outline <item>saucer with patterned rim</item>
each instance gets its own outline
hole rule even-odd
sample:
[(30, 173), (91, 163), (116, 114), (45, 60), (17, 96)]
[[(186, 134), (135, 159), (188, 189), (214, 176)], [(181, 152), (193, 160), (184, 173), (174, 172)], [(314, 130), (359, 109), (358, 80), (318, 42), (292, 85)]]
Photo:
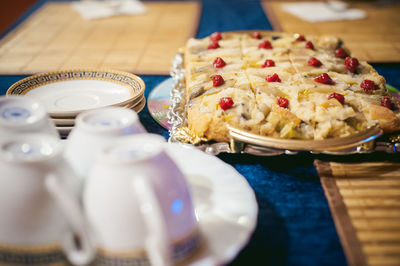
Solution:
[(144, 94), (145, 85), (142, 79), (131, 73), (114, 70), (104, 69), (79, 69), (77, 70), (66, 70), (39, 74), (28, 77), (19, 81), (11, 86), (7, 91), (6, 95), (24, 95), (32, 97), (43, 104), (51, 117), (73, 117), (83, 111), (108, 106), (123, 106), (141, 101)]

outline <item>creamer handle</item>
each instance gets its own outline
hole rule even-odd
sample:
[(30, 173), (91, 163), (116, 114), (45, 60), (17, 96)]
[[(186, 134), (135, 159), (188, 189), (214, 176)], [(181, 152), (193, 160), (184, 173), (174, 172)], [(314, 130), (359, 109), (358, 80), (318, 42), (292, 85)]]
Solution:
[[(47, 190), (56, 201), (59, 207), (60, 207), (73, 231), (74, 232), (69, 233), (63, 241), (63, 248), (69, 261), (74, 265), (86, 265), (90, 263), (94, 257), (95, 252), (89, 237), (89, 229), (87, 221), (80, 206), (78, 199), (64, 188), (60, 182), (60, 180), (55, 174), (49, 174), (46, 178), (45, 183)], [(79, 236), (80, 246), (78, 247), (75, 239), (75, 235)]]
[(159, 201), (158, 201), (153, 188), (150, 183), (147, 177), (143, 176), (136, 176), (132, 183), (135, 196), (136, 196), (144, 222), (147, 228), (146, 246), (146, 250), (150, 261), (153, 266), (171, 266), (171, 248), (168, 239), (167, 230)]

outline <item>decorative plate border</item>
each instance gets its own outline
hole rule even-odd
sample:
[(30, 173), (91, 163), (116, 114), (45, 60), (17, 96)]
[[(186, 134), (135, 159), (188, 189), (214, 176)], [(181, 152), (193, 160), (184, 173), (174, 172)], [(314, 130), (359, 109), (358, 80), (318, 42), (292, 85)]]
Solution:
[(53, 265), (67, 265), (67, 260), (63, 252), (60, 244), (53, 244), (32, 246), (24, 245), (12, 245), (8, 244), (0, 243), (0, 265)]
[[(150, 265), (150, 262), (147, 256), (145, 249), (141, 248), (136, 250), (124, 251), (117, 251), (99, 247), (97, 248), (97, 252), (95, 260), (95, 265), (105, 265), (112, 266), (129, 265), (136, 266)], [(201, 244), (202, 240), (200, 232), (197, 227), (186, 235), (172, 242), (172, 258), (171, 258), (174, 262), (179, 264), (187, 259), (197, 251)]]
[[(12, 95), (24, 95), (30, 91), (41, 86), (53, 83), (75, 80), (98, 80), (112, 82), (127, 87), (130, 91), (130, 98), (129, 98), (119, 103), (117, 103), (110, 106), (122, 106), (136, 101), (144, 95), (145, 87), (144, 81), (139, 77), (133, 74), (127, 72), (109, 69), (94, 69), (89, 68), (85, 69), (74, 69), (42, 73), (30, 76), (19, 81), (10, 86), (6, 93), (7, 96)], [(58, 114), (72, 113), (74, 111), (61, 111), (56, 113)], [(83, 109), (78, 112), (84, 111)]]

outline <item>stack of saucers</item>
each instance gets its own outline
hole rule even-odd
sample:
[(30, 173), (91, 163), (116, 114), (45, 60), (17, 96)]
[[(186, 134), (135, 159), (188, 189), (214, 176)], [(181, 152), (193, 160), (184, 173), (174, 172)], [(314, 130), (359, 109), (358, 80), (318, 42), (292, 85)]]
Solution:
[(118, 106), (132, 109), (138, 113), (142, 110), (146, 102), (144, 95), (145, 85), (142, 79), (137, 76), (130, 73), (115, 70), (103, 69), (78, 69), (76, 70), (66, 70), (39, 74), (28, 77), (12, 85), (7, 91), (7, 95), (22, 95), (31, 96), (44, 105), (61, 136), (66, 137), (75, 125), (75, 117), (80, 113), (87, 110), (110, 106)]

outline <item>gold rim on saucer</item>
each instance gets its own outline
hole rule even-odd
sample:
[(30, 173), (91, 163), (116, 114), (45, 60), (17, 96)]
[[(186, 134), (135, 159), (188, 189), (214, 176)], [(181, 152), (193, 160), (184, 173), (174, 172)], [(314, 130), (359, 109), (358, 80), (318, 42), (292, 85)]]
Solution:
[(146, 104), (146, 100), (144, 97), (138, 104), (130, 108), (131, 109), (135, 111), (137, 113), (141, 112), (145, 106)]
[(66, 70), (37, 74), (23, 79), (15, 83), (7, 90), (6, 95), (25, 95), (31, 91), (45, 85), (60, 82), (78, 80), (94, 80), (110, 82), (117, 84), (124, 87), (128, 88), (129, 92), (129, 97), (116, 103), (111, 103), (104, 106), (97, 106), (93, 108), (83, 108), (75, 110), (55, 110), (57, 111), (48, 110), (51, 117), (74, 117), (79, 113), (88, 110), (101, 107), (112, 106), (123, 106), (139, 101), (144, 94), (145, 88), (145, 84), (141, 78), (131, 73), (109, 69), (93, 69), (89, 68), (87, 69), (78, 69)]
[(122, 107), (126, 108), (130, 108), (130, 109), (136, 106), (137, 106), (142, 103), (143, 99), (145, 98), (144, 95), (143, 93), (143, 95), (134, 101), (127, 104)]

